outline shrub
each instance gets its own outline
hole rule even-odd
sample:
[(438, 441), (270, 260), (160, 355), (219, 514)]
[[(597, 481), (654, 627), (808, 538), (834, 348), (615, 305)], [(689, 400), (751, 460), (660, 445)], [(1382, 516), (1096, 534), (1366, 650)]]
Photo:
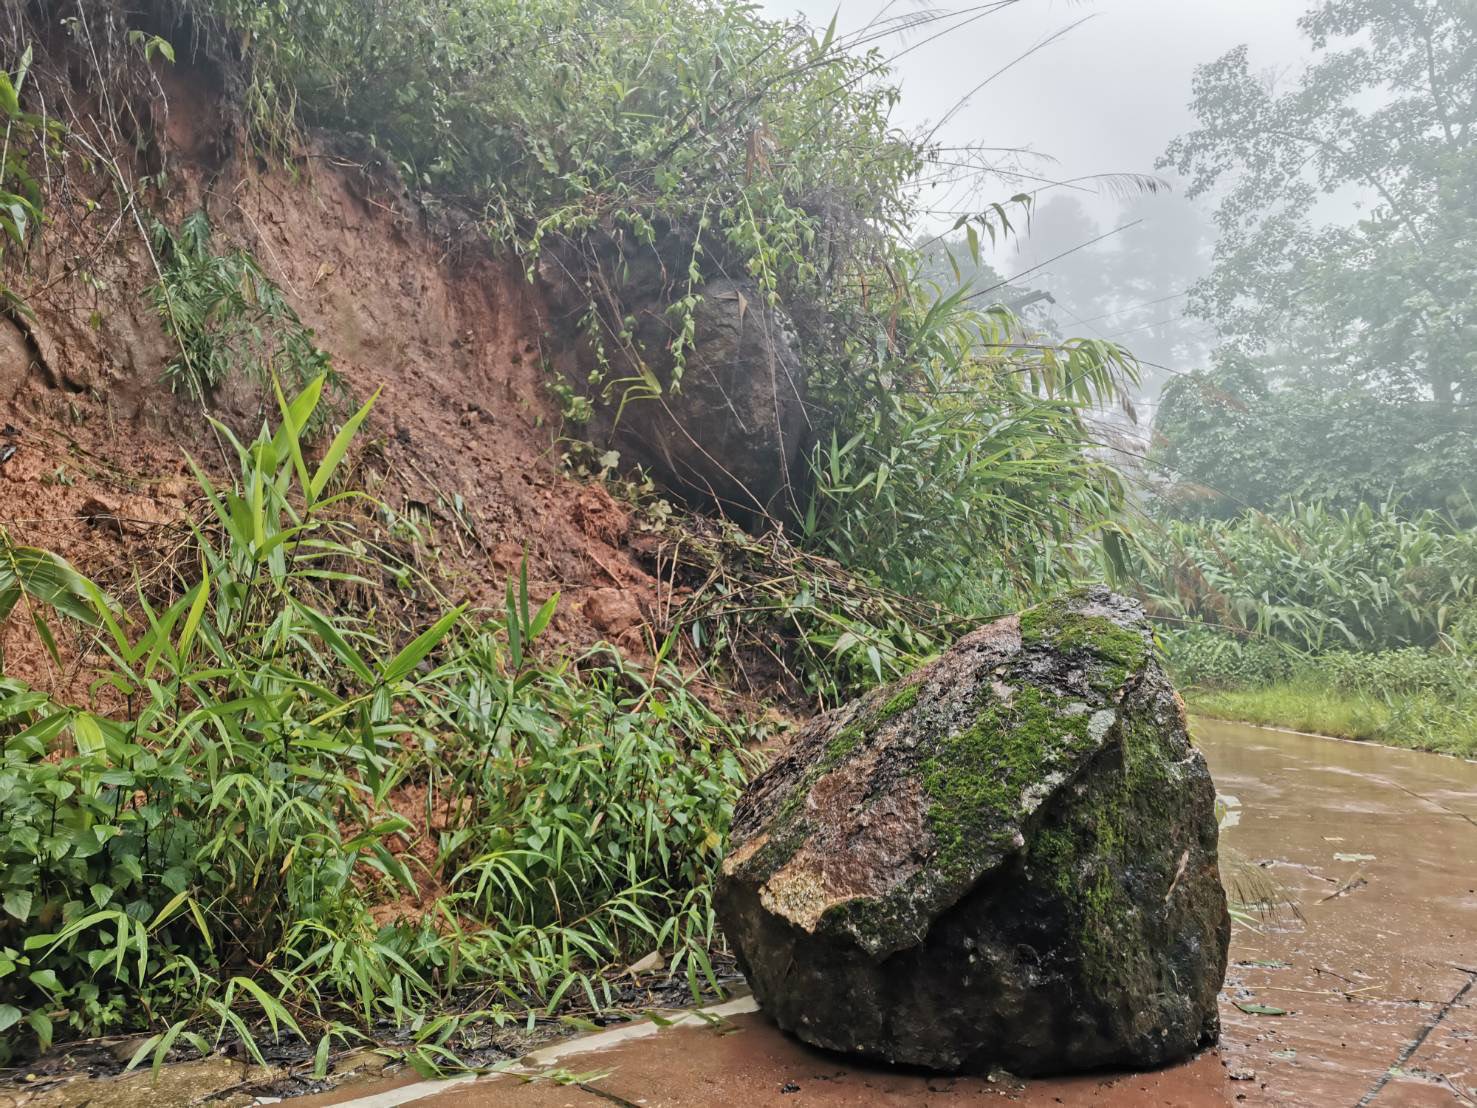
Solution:
[(1465, 654), (1408, 648), (1399, 650), (1374, 653), (1335, 652), (1320, 656), (1308, 666), (1320, 671), (1331, 686), (1343, 691), (1386, 697), (1404, 694), (1429, 693), (1453, 702), (1468, 697), (1477, 687), (1477, 659)]
[(1304, 650), (1320, 652), (1340, 648), (1377, 651), (1437, 645), (1477, 602), (1477, 530), (1460, 529), (1436, 512), (1403, 515), (1394, 504), (1335, 510), (1313, 502), (1277, 515), (1249, 513), (1231, 520), (1171, 523), (1141, 530), (1137, 580), (1153, 614), (1181, 625), (1198, 624), (1274, 638)]
[(1112, 344), (1082, 341), (1060, 346), (1022, 342), (1018, 321), (1007, 312), (970, 309), (963, 291), (941, 297), (929, 286), (919, 286), (896, 312), (875, 381), (864, 383), (820, 375), (815, 383), (831, 425), (812, 453), (813, 497), (803, 525), (806, 540), (849, 566), (871, 570), (890, 588), (979, 614), (1015, 608), (1069, 582), (1085, 565), (1075, 548), (1110, 520), (1125, 501), (1123, 477), (1094, 451), (1084, 411), (1117, 394), (1137, 373), (1131, 358)]
[[(592, 1006), (610, 1002), (602, 970), (657, 947), (694, 986), (714, 978), (706, 952), (715, 935), (708, 893), (743, 776), (739, 733), (696, 700), (669, 666), (636, 673), (607, 651), (565, 662), (536, 660), (531, 647), (554, 613), (557, 596), (534, 609), (525, 579), (510, 585), (501, 621), (452, 610), (395, 649), (370, 625), (340, 613), (335, 592), (366, 564), (346, 515), (358, 495), (329, 489), (368, 405), (335, 436), (317, 467), (308, 467), (299, 439), (321, 395), (322, 377), (282, 409), (282, 427), (235, 445), (241, 472), (229, 488), (198, 474), (210, 515), (195, 531), (200, 574), (163, 607), (139, 595), (137, 628), (107, 596), (54, 557), (6, 545), (0, 612), (26, 606), (52, 643), (45, 611), (100, 628), (95, 684), (118, 708), (90, 712), (10, 679), (0, 684), (0, 797), (7, 814), (0, 841), (0, 1053), (44, 1049), (64, 1018), (66, 1034), (154, 1031), (140, 1055), (161, 1058), (180, 1037), (205, 1051), (232, 1033), (252, 1049), (259, 1020), (274, 1034), (321, 1032), (321, 1043), (383, 1027), (437, 1029), (424, 1048), (433, 1062), (453, 1023), (420, 1018), (469, 985), (496, 1001), (494, 1019), (532, 1003), (554, 1007), (575, 991)], [(391, 901), (408, 905), (381, 926), (369, 909)], [(431, 853), (407, 854), (407, 840), (432, 844)], [(424, 789), (423, 811), (405, 799)]]
[[(203, 210), (183, 220), (176, 235), (160, 222), (155, 225), (153, 237), (161, 276), (150, 292), (166, 331), (177, 341), (178, 351), (164, 373), (174, 391), (188, 391), (204, 402), (233, 374), (245, 376), (259, 388), (269, 403), (273, 376), (295, 392), (320, 376), (334, 395), (342, 397), (343, 387), (326, 354), (314, 344), (313, 335), (247, 251), (237, 249), (221, 255), (214, 252), (212, 227)], [(314, 411), (314, 429), (329, 413), (326, 405)]]
[(1210, 688), (1246, 688), (1265, 687), (1291, 679), (1301, 666), (1304, 656), (1299, 652), (1275, 640), (1241, 637), (1197, 629), (1162, 633), (1161, 637), (1167, 660), (1177, 682), (1186, 685)]
[[(31, 158), (58, 157), (63, 129), (60, 123), (23, 110), (20, 98), (32, 60), (32, 50), (27, 46), (13, 71), (0, 70), (0, 121), (4, 127), (4, 141), (0, 156), (0, 260), (4, 259), (6, 249), (13, 246), (18, 253), (26, 249), (42, 225), (44, 199), (41, 185), (32, 171)], [(0, 309), (25, 311), (24, 306), (6, 284), (0, 281)]]

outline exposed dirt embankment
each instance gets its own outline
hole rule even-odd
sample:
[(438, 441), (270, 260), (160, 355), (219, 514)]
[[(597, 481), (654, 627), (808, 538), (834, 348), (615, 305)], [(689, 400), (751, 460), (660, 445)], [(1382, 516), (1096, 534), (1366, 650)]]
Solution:
[[(224, 459), (197, 397), (171, 393), (163, 375), (178, 346), (149, 295), (159, 273), (147, 232), (157, 218), (172, 226), (194, 211), (207, 212), (221, 246), (247, 249), (309, 328), (358, 403), (383, 390), (358, 444), (354, 480), (389, 507), (398, 551), (439, 582), (451, 600), (494, 605), (526, 549), (533, 593), (565, 595), (553, 634), (575, 644), (607, 638), (638, 654), (655, 584), (626, 546), (632, 521), (604, 489), (572, 481), (560, 468), (559, 414), (544, 385), (550, 332), (546, 308), (516, 259), (500, 258), (467, 222), (422, 210), (366, 143), (310, 139), (287, 168), (269, 163), (249, 147), (214, 76), (181, 60), (174, 68), (157, 62), (147, 98), (132, 111), (147, 132), (126, 160), (110, 152), (88, 165), (73, 155), (48, 183), (48, 226), (23, 265), (8, 253), (6, 280), (33, 313), (0, 320), (0, 405), (13, 455), (0, 466), (0, 519), (15, 542), (56, 550), (103, 584), (124, 592), (189, 537), (183, 526), (195, 488), (183, 452), (219, 470)], [(207, 402), (208, 411), (239, 432), (251, 434), (266, 416), (262, 391), (231, 382)], [(55, 685), (59, 676), (23, 631), (10, 631), (6, 669)], [(81, 110), (68, 126), (101, 149), (114, 130)]]

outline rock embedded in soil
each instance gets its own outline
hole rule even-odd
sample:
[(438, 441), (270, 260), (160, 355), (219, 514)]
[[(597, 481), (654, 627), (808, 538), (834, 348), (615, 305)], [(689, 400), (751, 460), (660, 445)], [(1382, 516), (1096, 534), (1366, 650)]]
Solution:
[[(713, 273), (694, 289), (675, 277), (693, 269), (693, 230), (667, 227), (650, 243), (607, 232), (594, 232), (580, 244), (554, 245), (541, 256), (538, 273), (556, 331), (573, 340), (574, 359), (563, 367), (571, 386), (587, 389), (592, 380), (618, 386), (606, 377), (650, 378), (660, 393), (646, 396), (622, 386), (614, 392), (635, 402), (597, 405), (597, 419), (588, 431), (619, 454), (622, 465), (639, 464), (669, 493), (698, 508), (715, 510), (755, 532), (801, 515), (805, 461), (814, 434), (807, 410), (808, 376), (792, 317), (752, 280)], [(630, 323), (629, 346), (624, 349), (596, 347), (582, 328), (591, 304), (590, 286), (579, 277), (598, 269)], [(683, 313), (674, 310), (686, 294), (695, 293), (688, 339), (682, 339)], [(673, 350), (685, 349), (680, 371)]]
[(1225, 973), (1230, 923), (1218, 869), (1214, 790), (1204, 759), (1189, 741), (1184, 707), (1154, 655), (1150, 628), (1140, 606), (1102, 589), (1089, 589), (978, 629), (904, 681), (809, 723), (780, 758), (752, 784), (739, 806), (717, 893), (718, 917), (765, 1012), (780, 1026), (815, 1046), (940, 1070), (981, 1072), (1000, 1067), (1026, 1075), (1166, 1064), (1214, 1041), (1218, 1032), (1217, 995)]

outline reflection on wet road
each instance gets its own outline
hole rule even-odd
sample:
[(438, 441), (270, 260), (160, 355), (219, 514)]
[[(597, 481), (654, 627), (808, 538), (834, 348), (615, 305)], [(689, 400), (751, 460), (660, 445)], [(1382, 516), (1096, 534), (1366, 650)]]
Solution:
[(1253, 1102), (1332, 1105), (1477, 1103), (1477, 835), (1477, 765), (1391, 749), (1198, 721), (1195, 731), (1232, 816), (1223, 834), (1223, 869), (1234, 898), (1290, 897), (1298, 912), (1270, 905), (1237, 931), (1223, 1007), (1225, 1061), (1254, 1091)]

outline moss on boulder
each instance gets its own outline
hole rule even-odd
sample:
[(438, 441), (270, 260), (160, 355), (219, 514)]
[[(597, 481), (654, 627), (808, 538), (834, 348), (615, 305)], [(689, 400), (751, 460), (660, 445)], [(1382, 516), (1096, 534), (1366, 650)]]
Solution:
[(1203, 760), (1188, 741), (1182, 705), (1158, 665), (1147, 621), (1137, 604), (1093, 588), (981, 628), (904, 682), (812, 722), (748, 792), (739, 809), (718, 893), (719, 917), (764, 1008), (782, 1026), (820, 1046), (948, 1070), (1006, 1067), (1029, 1073), (1164, 1063), (1213, 1038), (1230, 924), (1217, 870), (1214, 792)]

